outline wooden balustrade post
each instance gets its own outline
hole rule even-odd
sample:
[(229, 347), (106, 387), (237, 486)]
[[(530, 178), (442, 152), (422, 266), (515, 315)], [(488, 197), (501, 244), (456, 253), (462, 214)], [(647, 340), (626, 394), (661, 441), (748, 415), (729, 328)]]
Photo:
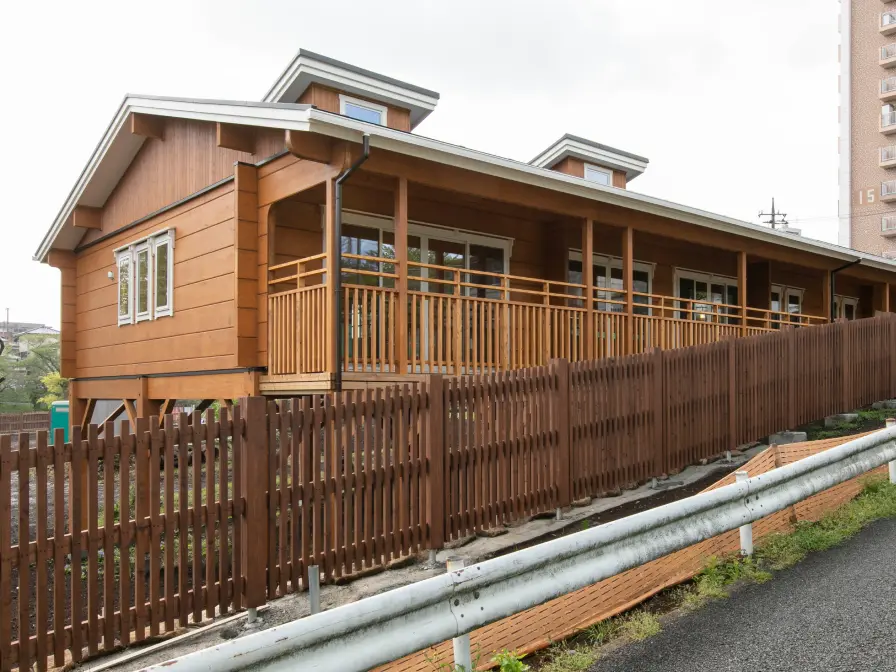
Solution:
[(747, 333), (747, 256), (745, 251), (739, 251), (737, 258), (738, 273), (737, 282), (739, 308), (741, 317), (741, 327), (740, 332), (742, 337), (746, 337)]
[[(394, 196), (394, 244), (398, 291), (397, 330), (398, 356), (397, 367), (400, 374), (408, 374), (409, 337), (408, 270), (408, 182), (406, 177), (398, 177), (396, 183), (396, 188)], [(410, 347), (417, 347), (413, 342)], [(432, 332), (432, 324), (429, 331)], [(429, 338), (433, 337), (431, 332)]]
[(557, 508), (569, 507), (572, 503), (572, 494), (571, 423), (572, 415), (570, 405), (570, 365), (567, 359), (552, 359), (550, 365), (550, 369), (556, 385), (556, 391), (553, 397), (552, 415), (553, 425), (556, 429), (558, 438), (557, 465), (556, 473), (558, 498), (557, 503)]
[(341, 315), (338, 314), (339, 299), (337, 293), (336, 271), (341, 249), (341, 241), (337, 239), (335, 227), (335, 179), (328, 179), (325, 184), (325, 248), (327, 255), (325, 260), (326, 304), (326, 317), (323, 330), (325, 361), (324, 371), (334, 376), (340, 363), (339, 356)]
[(427, 481), (428, 495), (427, 502), (428, 550), (433, 551), (443, 548), (445, 541), (446, 516), (445, 487), (445, 449), (444, 420), (445, 414), (444, 381), (440, 373), (428, 375), (426, 387), (428, 397), (427, 416)]
[(582, 233), (582, 282), (584, 286), (584, 327), (583, 331), (585, 360), (595, 359), (594, 310), (594, 298), (593, 229), (593, 220), (587, 218), (583, 220)]
[(634, 354), (633, 305), (633, 230), (630, 225), (623, 230), (622, 259), (623, 288), (625, 292), (625, 317), (624, 336), (625, 342), (623, 354)]
[(503, 279), (503, 289), (504, 303), (503, 307), (504, 315), (504, 321), (502, 337), (503, 363), (503, 370), (510, 370), (512, 367), (511, 352), (510, 299), (511, 295), (510, 290), (510, 280), (506, 275)]
[[(234, 438), (239, 439), (242, 467), (241, 492), (245, 507), (239, 520), (241, 526), (242, 542), (241, 556), (243, 576), (244, 606), (251, 609), (265, 604), (267, 587), (268, 509), (270, 502), (268, 494), (268, 472), (271, 448), (268, 444), (267, 419), (267, 403), (265, 397), (242, 397), (240, 403), (241, 427), (234, 425)], [(234, 577), (235, 592), (239, 592), (239, 577)]]

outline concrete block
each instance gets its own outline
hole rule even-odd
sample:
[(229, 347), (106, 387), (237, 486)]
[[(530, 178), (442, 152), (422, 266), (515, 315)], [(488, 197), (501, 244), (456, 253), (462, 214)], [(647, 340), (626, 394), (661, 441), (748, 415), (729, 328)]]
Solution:
[(872, 408), (875, 410), (896, 409), (896, 399), (890, 399), (892, 400), (887, 400), (876, 402), (872, 404)]
[(803, 432), (785, 431), (770, 435), (767, 442), (770, 445), (783, 445), (808, 441), (807, 440), (807, 433)]
[(843, 424), (852, 423), (858, 420), (858, 413), (841, 413), (825, 417), (824, 424), (825, 428), (832, 428), (837, 427)]

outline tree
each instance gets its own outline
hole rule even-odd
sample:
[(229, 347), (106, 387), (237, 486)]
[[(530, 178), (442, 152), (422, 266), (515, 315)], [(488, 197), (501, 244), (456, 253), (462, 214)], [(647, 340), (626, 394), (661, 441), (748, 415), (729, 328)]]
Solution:
[(55, 401), (66, 400), (68, 397), (68, 379), (63, 378), (59, 372), (51, 372), (41, 378), (40, 380), (46, 390), (46, 394), (38, 399), (38, 404), (48, 407)]

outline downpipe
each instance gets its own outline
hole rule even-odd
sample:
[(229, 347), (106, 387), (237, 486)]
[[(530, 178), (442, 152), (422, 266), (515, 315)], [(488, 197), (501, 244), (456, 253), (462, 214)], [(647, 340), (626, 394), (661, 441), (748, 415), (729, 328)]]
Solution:
[(194, 670), (330, 670), (361, 671), (467, 633), (488, 624), (559, 597), (782, 510), (810, 496), (896, 460), (896, 427), (891, 427), (758, 476), (539, 545), (448, 573), (227, 643), (148, 669), (173, 671)]
[(336, 294), (335, 299), (335, 313), (337, 321), (337, 365), (334, 378), (334, 389), (337, 393), (342, 391), (343, 368), (344, 358), (344, 335), (342, 331), (342, 271), (341, 243), (342, 233), (342, 190), (344, 182), (369, 158), (370, 148), (370, 134), (364, 133), (362, 139), (362, 154), (351, 166), (338, 176), (335, 182), (334, 207), (334, 236), (337, 249), (332, 251), (335, 256), (335, 278), (333, 278), (333, 287)]
[(829, 286), (830, 302), (830, 321), (832, 324), (835, 320), (836, 305), (835, 290), (836, 274), (851, 267), (861, 264), (862, 259), (857, 259), (854, 261), (846, 264), (832, 270), (831, 271)]

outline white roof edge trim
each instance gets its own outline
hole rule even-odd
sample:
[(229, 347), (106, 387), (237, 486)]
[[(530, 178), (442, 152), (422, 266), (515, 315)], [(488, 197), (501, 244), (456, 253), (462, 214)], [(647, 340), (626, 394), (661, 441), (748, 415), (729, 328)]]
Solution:
[(44, 237), (33, 259), (41, 262), (45, 261), (54, 241), (70, 217), (80, 198), (112, 144), (121, 132), (130, 132), (124, 127), (131, 112), (212, 122), (230, 123), (293, 130), (308, 130), (307, 114), (310, 108), (296, 109), (240, 105), (234, 102), (211, 102), (165, 99), (135, 96), (128, 96), (124, 100), (107, 130), (56, 217), (50, 229)]
[(309, 131), (358, 142), (364, 133), (370, 134), (370, 146), (389, 150), (549, 189), (698, 225), (817, 254), (822, 254), (844, 261), (864, 260), (869, 267), (896, 272), (896, 264), (885, 259), (825, 242), (778, 232), (759, 225), (638, 193), (604, 186), (548, 169), (466, 148), (412, 133), (406, 133), (329, 113), (312, 108), (309, 112)]

